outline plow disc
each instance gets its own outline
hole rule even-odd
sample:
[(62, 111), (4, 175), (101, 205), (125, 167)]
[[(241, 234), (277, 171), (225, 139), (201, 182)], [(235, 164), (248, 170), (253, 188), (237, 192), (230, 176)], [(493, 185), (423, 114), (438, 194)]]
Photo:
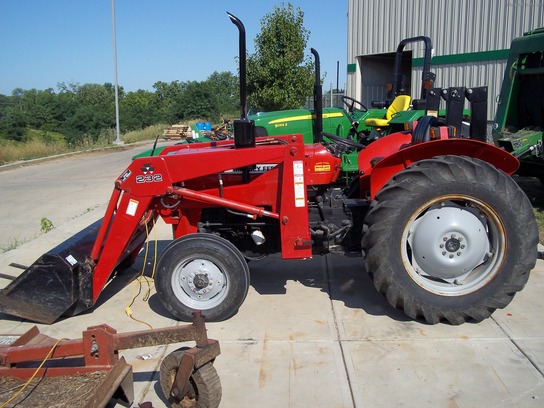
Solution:
[(0, 312), (41, 323), (50, 324), (63, 315), (70, 316), (89, 308), (93, 305), (92, 286), (92, 266), (86, 262), (96, 238), (102, 220), (99, 220), (48, 252), (44, 254), (4, 289), (0, 291)]

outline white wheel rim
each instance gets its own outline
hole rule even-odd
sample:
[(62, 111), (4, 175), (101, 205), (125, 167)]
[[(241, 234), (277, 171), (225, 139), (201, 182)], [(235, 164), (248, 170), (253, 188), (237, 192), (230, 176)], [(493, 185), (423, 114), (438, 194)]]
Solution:
[(228, 278), (221, 266), (209, 259), (199, 257), (189, 259), (184, 262), (177, 265), (172, 274), (171, 283), (172, 289), (176, 297), (186, 306), (194, 309), (203, 310), (214, 308), (223, 302), (228, 291), (229, 283)]
[(503, 224), (493, 209), (478, 199), (465, 196), (449, 195), (438, 197), (423, 205), (413, 213), (403, 232), (401, 240), (401, 257), (406, 270), (413, 281), (427, 291), (444, 296), (461, 296), (477, 291), (489, 283), (498, 272), (503, 261), (506, 244), (506, 236)]

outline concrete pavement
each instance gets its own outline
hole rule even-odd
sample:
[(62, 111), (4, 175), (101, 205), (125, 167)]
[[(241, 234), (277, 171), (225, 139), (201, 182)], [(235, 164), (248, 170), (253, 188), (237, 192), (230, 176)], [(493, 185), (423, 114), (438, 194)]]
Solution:
[[(544, 261), (539, 259), (526, 287), (507, 308), (495, 312), (491, 318), (477, 324), (429, 326), (406, 318), (404, 314), (391, 308), (375, 290), (364, 270), (361, 259), (328, 255), (305, 261), (282, 261), (277, 255), (250, 264), (252, 282), (248, 296), (237, 315), (227, 321), (207, 324), (209, 337), (219, 340), (222, 352), (214, 364), (221, 380), (223, 394), (221, 407), (328, 407), (349, 408), (384, 407), (544, 407), (544, 297)], [(52, 325), (38, 325), (41, 331), (55, 338), (78, 338), (88, 326), (105, 323), (122, 332), (146, 329), (144, 325), (129, 318), (124, 311), (135, 291), (135, 283), (127, 283), (141, 271), (144, 255), (142, 251), (134, 267), (115, 279), (105, 290), (92, 312), (59, 321)], [(123, 355), (134, 370), (135, 401), (133, 407), (148, 400), (157, 408), (167, 406), (158, 383), (158, 368), (163, 357), (180, 346), (179, 344), (123, 351)], [(0, 272), (16, 275), (21, 272), (9, 266), (11, 262), (29, 264), (45, 252), (102, 216), (106, 206), (102, 205), (0, 256)], [(164, 309), (153, 291), (147, 303), (139, 296), (131, 309), (136, 318), (157, 327), (179, 324)], [(150, 275), (153, 263), (153, 242), (157, 239), (160, 252), (170, 238), (169, 228), (162, 223), (150, 237), (151, 243), (145, 273)], [(6, 316), (0, 316), (0, 333), (22, 333), (35, 324)], [(0, 279), (0, 287), (7, 285), (9, 281)], [(141, 360), (148, 353), (151, 358)]]
[[(374, 289), (363, 269), (361, 260), (330, 255), (307, 261), (283, 261), (275, 256), (250, 264), (252, 283), (247, 299), (237, 315), (225, 322), (207, 324), (209, 337), (219, 340), (222, 352), (215, 363), (223, 388), (222, 407), (422, 407), (544, 407), (544, 327), (541, 323), (544, 310), (544, 301), (541, 295), (544, 284), (544, 261), (538, 261), (527, 286), (506, 309), (496, 311), (492, 317), (478, 324), (428, 326), (408, 319), (402, 313), (392, 309)], [(143, 261), (143, 253), (133, 268), (114, 280), (91, 313), (64, 319), (50, 326), (38, 325), (41, 331), (53, 337), (79, 338), (85, 327), (105, 323), (122, 332), (145, 329), (143, 325), (127, 317), (124, 312), (134, 293), (136, 283), (124, 284), (136, 275)], [(128, 350), (121, 353), (134, 368), (135, 405), (150, 400), (156, 408), (166, 406), (158, 382), (158, 368), (163, 357), (181, 345), (170, 345)], [(79, 229), (70, 223), (0, 256), (2, 272), (10, 271), (9, 262), (29, 263), (52, 246), (51, 242), (71, 235)], [(156, 327), (176, 325), (153, 293), (147, 304), (139, 296), (132, 308), (135, 317)], [(22, 333), (34, 324), (3, 316), (0, 326), (1, 333)], [(168, 227), (159, 225), (157, 238), (160, 250), (169, 238)], [(94, 217), (86, 214), (74, 222), (82, 227)], [(153, 252), (148, 254), (146, 274), (150, 273), (153, 262)], [(142, 360), (137, 356), (151, 355), (150, 359)]]

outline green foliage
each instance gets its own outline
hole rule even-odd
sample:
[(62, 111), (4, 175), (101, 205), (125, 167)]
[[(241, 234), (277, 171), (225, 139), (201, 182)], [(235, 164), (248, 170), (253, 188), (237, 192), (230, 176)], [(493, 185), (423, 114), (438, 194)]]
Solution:
[(120, 102), (120, 117), (123, 118), (123, 131), (131, 131), (145, 128), (156, 123), (156, 119), (159, 111), (157, 100), (153, 92), (142, 90), (128, 93)]
[(42, 217), (40, 221), (41, 227), (41, 232), (46, 233), (53, 229), (54, 227), (52, 221), (45, 217)]
[(239, 111), (240, 106), (239, 83), (238, 77), (229, 72), (218, 72), (216, 71), (210, 75), (206, 81), (209, 85), (214, 95), (216, 95), (218, 112), (220, 116), (225, 116), (237, 111)]
[(176, 98), (172, 106), (171, 113), (176, 120), (172, 122), (178, 122), (192, 118), (200, 118), (208, 120), (215, 118), (219, 115), (219, 107), (218, 98), (213, 89), (208, 82), (193, 82), (185, 83), (184, 92)]
[(174, 81), (170, 83), (159, 81), (153, 85), (155, 90), (154, 99), (155, 117), (166, 123), (175, 123), (184, 122), (194, 119), (202, 119), (216, 121), (223, 115), (229, 114), (237, 110), (239, 106), (238, 85), (238, 78), (230, 72), (215, 72), (202, 82), (192, 81), (186, 82)]
[(5, 139), (23, 142), (27, 140), (25, 131), (26, 123), (25, 117), (23, 113), (15, 107), (11, 106), (4, 110), (0, 124), (0, 133), (4, 139)]
[(255, 53), (247, 57), (247, 77), (248, 99), (252, 109), (266, 111), (299, 108), (307, 97), (312, 95), (314, 72), (313, 64), (309, 56), (305, 57), (304, 53), (310, 32), (303, 27), (304, 14), (299, 8), (295, 9), (289, 2), (286, 7), (282, 2), (279, 7), (275, 6), (273, 12), (265, 15), (261, 21), (261, 31), (255, 39)]

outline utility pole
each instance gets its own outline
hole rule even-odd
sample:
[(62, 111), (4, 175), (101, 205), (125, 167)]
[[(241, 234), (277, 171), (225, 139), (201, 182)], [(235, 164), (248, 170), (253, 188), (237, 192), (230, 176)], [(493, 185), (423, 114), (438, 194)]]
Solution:
[(124, 143), (120, 139), (120, 135), (119, 112), (118, 87), (117, 63), (116, 40), (116, 30), (115, 7), (115, 0), (112, 0), (112, 24), (113, 46), (114, 70), (114, 79), (115, 101), (116, 125), (116, 139), (113, 143), (119, 145)]

